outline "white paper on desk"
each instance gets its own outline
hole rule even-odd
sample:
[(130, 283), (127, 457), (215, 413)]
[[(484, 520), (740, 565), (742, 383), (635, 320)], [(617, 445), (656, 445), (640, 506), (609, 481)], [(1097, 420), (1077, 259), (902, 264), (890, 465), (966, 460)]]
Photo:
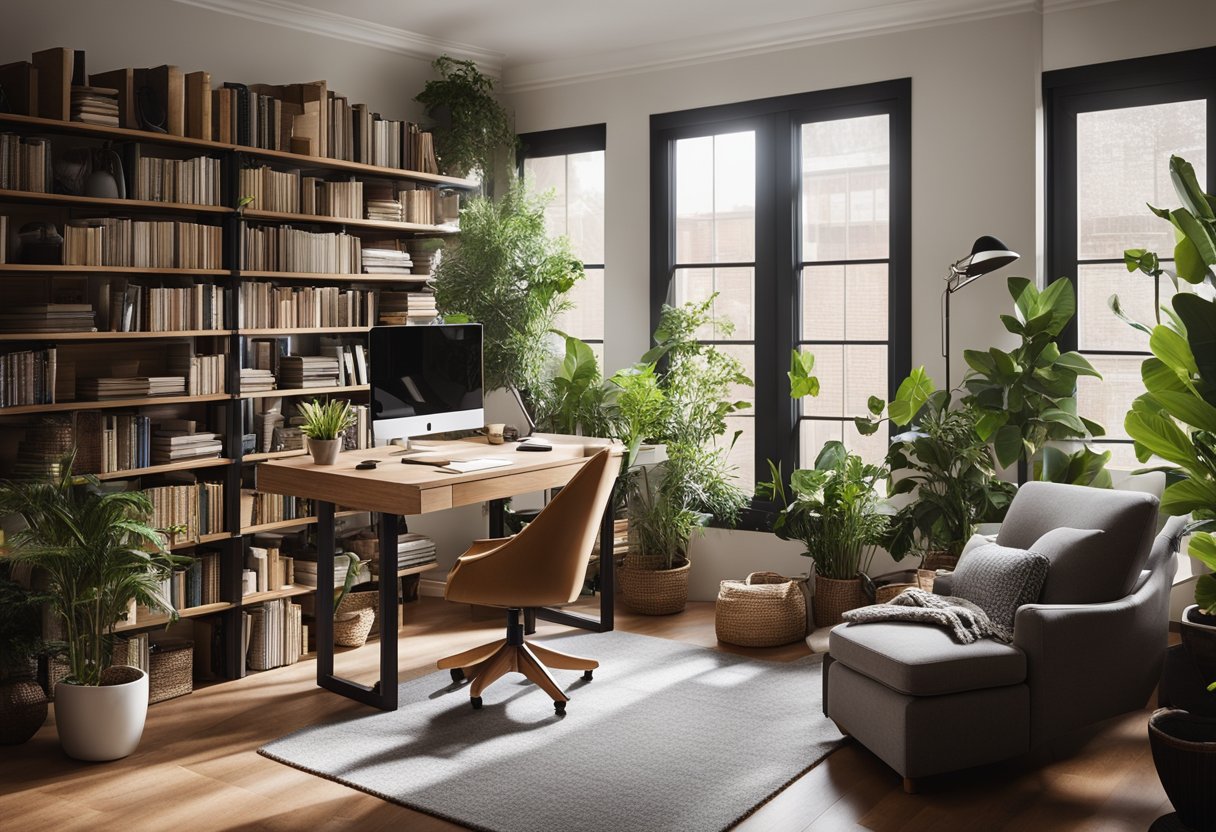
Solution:
[(507, 466), (511, 464), (510, 460), (498, 458), (476, 458), (465, 460), (454, 460), (439, 469), (457, 473), (465, 473)]

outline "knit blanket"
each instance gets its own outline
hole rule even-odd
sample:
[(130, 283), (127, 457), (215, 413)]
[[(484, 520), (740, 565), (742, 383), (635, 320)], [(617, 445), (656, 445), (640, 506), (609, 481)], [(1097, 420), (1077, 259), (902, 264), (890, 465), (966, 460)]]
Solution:
[(1006, 643), (1012, 642), (1012, 633), (994, 624), (984, 610), (963, 598), (937, 595), (918, 589), (907, 589), (888, 603), (867, 606), (844, 612), (843, 619), (852, 625), (878, 622), (901, 621), (929, 624), (945, 628), (960, 643), (969, 644), (983, 638), (990, 638)]

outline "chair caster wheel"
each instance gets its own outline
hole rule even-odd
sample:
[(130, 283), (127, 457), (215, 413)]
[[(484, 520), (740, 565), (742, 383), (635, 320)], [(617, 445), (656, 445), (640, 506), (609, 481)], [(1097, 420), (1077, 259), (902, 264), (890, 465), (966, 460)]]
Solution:
[(566, 701), (555, 701), (554, 706), (556, 715), (561, 716), (565, 716), (566, 712)]
[(479, 696), (475, 697), (471, 697), (470, 701), (473, 709), (476, 710), (481, 710), (483, 703), (483, 699)]
[(588, 682), (592, 681), (593, 677), (593, 670), (585, 670), (582, 676), (583, 681)]
[(450, 671), (451, 680), (455, 683), (460, 683), (466, 679), (463, 669), (459, 668), (452, 668)]

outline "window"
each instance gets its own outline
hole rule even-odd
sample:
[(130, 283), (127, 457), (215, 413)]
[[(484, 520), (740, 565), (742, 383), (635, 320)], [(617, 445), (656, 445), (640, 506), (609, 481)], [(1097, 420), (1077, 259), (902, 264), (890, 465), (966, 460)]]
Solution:
[[(886, 436), (861, 437), (851, 419), (865, 414), (870, 395), (888, 396), (909, 369), (910, 147), (910, 82), (905, 80), (652, 116), (652, 323), (656, 323), (662, 304), (702, 300), (717, 292), (713, 312), (733, 328), (703, 333), (704, 340), (736, 355), (757, 384), (738, 393), (754, 406), (730, 418), (741, 434), (730, 455), (742, 484), (768, 478), (767, 460), (781, 461), (784, 470), (811, 463), (825, 440), (842, 439), (850, 448), (872, 459), (885, 454)], [(792, 402), (786, 372), (792, 347), (814, 352), (823, 391), (818, 398)]]
[[(1151, 214), (1146, 206), (1178, 207), (1168, 168), (1170, 156), (1179, 154), (1193, 164), (1201, 184), (1206, 181), (1216, 97), (1216, 48), (1044, 73), (1044, 93), (1048, 148), (1048, 279), (1072, 279), (1077, 295), (1077, 316), (1062, 338), (1062, 348), (1080, 350), (1102, 374), (1104, 379), (1080, 378), (1077, 392), (1079, 413), (1104, 425), (1107, 435), (1094, 444), (1113, 452), (1113, 464), (1137, 465), (1123, 422), (1133, 399), (1143, 391), (1139, 368), (1147, 349), (1147, 338), (1114, 316), (1107, 300), (1116, 293), (1129, 317), (1150, 324), (1155, 320), (1153, 281), (1146, 275), (1125, 270), (1122, 251), (1143, 246), (1169, 258), (1175, 245), (1171, 225)], [(1160, 284), (1160, 301), (1167, 305), (1175, 287), (1164, 277)], [(1173, 269), (1173, 261), (1162, 259), (1163, 268)], [(1197, 288), (1182, 282), (1182, 292)]]
[(554, 196), (545, 213), (549, 234), (568, 237), (575, 253), (583, 262), (586, 276), (571, 292), (573, 307), (558, 320), (556, 328), (588, 342), (603, 367), (605, 268), (604, 244), (605, 142), (605, 125), (596, 125), (520, 135), (522, 149), (520, 171), (529, 188), (537, 193), (552, 191)]

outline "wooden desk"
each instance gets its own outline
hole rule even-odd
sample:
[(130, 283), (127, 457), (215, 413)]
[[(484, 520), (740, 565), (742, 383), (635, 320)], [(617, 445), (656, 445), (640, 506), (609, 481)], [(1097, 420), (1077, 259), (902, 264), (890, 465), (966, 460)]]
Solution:
[[(316, 603), (317, 685), (384, 710), (397, 709), (397, 643), (390, 635), (399, 598), (395, 569), (382, 568), (396, 557), (399, 515), (418, 515), (459, 506), (490, 502), (489, 536), (504, 537), (504, 504), (509, 497), (565, 485), (603, 444), (579, 437), (548, 435), (554, 450), (536, 453), (518, 451), (515, 443), (492, 446), (483, 438), (444, 442), (422, 442), (415, 445), (450, 459), (499, 458), (510, 460), (510, 465), (462, 474), (448, 473), (427, 465), (401, 464), (402, 449), (389, 447), (342, 453), (334, 466), (318, 466), (307, 456), (263, 462), (257, 468), (257, 490), (314, 499), (317, 519), (318, 579)], [(334, 675), (333, 618), (321, 612), (332, 609), (335, 542), (334, 506), (376, 513), (382, 569), (378, 581), (381, 614), (380, 681), (368, 687)], [(600, 588), (600, 615), (598, 619), (554, 609), (535, 610), (535, 617), (594, 631), (613, 629), (613, 517), (610, 503), (601, 524)], [(380, 463), (375, 469), (357, 470), (358, 462), (375, 459)]]

